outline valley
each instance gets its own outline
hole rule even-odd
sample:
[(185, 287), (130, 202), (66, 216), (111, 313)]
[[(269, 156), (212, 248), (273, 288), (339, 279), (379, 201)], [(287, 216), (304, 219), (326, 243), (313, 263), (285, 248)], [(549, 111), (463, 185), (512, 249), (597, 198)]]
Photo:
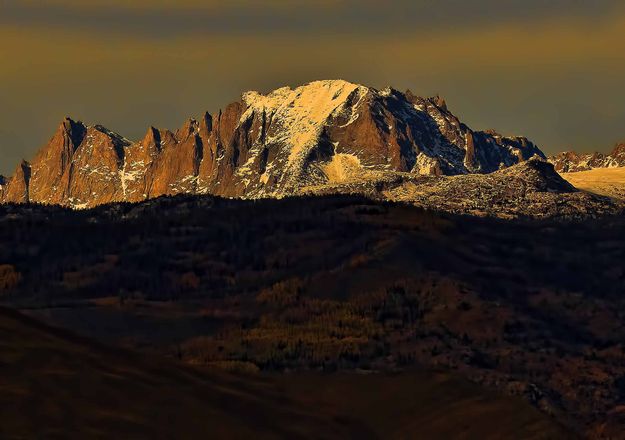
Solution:
[(208, 435), (232, 438), (335, 438), (356, 437), (365, 439), (401, 438), (415, 429), (429, 437), (470, 436), (492, 439), (510, 435), (521, 435), (529, 439), (560, 438), (567, 434), (566, 430), (517, 398), (509, 398), (488, 392), (456, 376), (443, 372), (412, 371), (400, 374), (347, 374), (324, 375), (317, 373), (238, 375), (182, 365), (177, 362), (106, 346), (57, 328), (50, 327), (10, 310), (0, 308), (0, 331), (3, 360), (0, 366), (0, 435), (4, 438), (79, 438), (128, 437), (139, 439), (171, 437), (204, 438)]
[(3, 262), (2, 302), (33, 317), (109, 344), (212, 370), (257, 375), (294, 372), (364, 372), (382, 374), (434, 369), (449, 372), (493, 392), (521, 398), (564, 427), (591, 436), (622, 430), (622, 379), (625, 375), (625, 330), (622, 319), (625, 266), (622, 216), (609, 216), (592, 220), (502, 220), (432, 212), (406, 205), (350, 196), (324, 196), (252, 201), (232, 200), (203, 196), (179, 196), (132, 204), (114, 204), (83, 211), (33, 205), (4, 205), (0, 207), (0, 256)]

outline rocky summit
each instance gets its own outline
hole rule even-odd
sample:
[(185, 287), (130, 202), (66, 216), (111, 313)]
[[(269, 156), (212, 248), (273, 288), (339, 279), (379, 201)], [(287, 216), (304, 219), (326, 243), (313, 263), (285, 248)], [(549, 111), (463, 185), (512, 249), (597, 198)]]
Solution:
[(541, 150), (524, 137), (505, 137), (493, 131), (473, 131), (450, 112), (442, 97), (421, 98), (408, 91), (404, 93), (390, 88), (379, 90), (339, 80), (313, 82), (294, 89), (284, 87), (265, 95), (257, 92), (244, 93), (241, 99), (215, 114), (206, 113), (199, 120), (191, 119), (175, 132), (151, 127), (140, 141), (132, 142), (122, 136), (99, 125), (89, 126), (68, 118), (64, 119), (53, 136), (31, 162), (23, 161), (0, 191), (4, 202), (32, 202), (85, 208), (116, 201), (136, 202), (164, 195), (187, 194), (206, 194), (247, 198), (280, 197), (309, 192), (313, 189), (337, 187), (349, 189), (347, 183), (377, 181), (395, 176), (448, 176), (491, 173), (535, 157), (545, 158)]
[(605, 154), (597, 152), (589, 154), (581, 154), (570, 151), (560, 153), (554, 156), (549, 157), (549, 161), (554, 164), (555, 169), (559, 172), (566, 173), (584, 171), (601, 168), (610, 168), (625, 167), (625, 142), (616, 145), (610, 154)]

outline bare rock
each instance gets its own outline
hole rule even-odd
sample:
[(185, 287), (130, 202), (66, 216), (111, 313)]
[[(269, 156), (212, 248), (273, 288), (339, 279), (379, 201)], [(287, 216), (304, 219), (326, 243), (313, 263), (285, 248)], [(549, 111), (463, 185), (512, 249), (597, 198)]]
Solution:
[(427, 176), (440, 179), (450, 176), (489, 174), (518, 164), (536, 156), (545, 158), (539, 148), (524, 137), (504, 137), (496, 132), (472, 130), (452, 114), (442, 97), (424, 98), (390, 88), (379, 90), (341, 80), (313, 82), (297, 88), (284, 87), (267, 94), (247, 92), (238, 100), (212, 116), (206, 112), (199, 120), (189, 119), (175, 132), (150, 127), (142, 140), (133, 143), (101, 126), (90, 127), (67, 118), (63, 120), (55, 134), (28, 166), (20, 167), (3, 190), (5, 201), (48, 203), (83, 208), (116, 201), (136, 202), (164, 195), (187, 194), (207, 194), (246, 198), (281, 197), (334, 188), (338, 191), (350, 192), (352, 187), (380, 181)]
[(614, 148), (610, 154), (605, 154), (597, 152), (588, 154), (581, 154), (571, 151), (563, 152), (553, 156), (549, 157), (549, 161), (554, 164), (555, 168), (558, 172), (566, 173), (584, 171), (600, 168), (608, 168), (625, 167), (625, 143), (619, 143)]

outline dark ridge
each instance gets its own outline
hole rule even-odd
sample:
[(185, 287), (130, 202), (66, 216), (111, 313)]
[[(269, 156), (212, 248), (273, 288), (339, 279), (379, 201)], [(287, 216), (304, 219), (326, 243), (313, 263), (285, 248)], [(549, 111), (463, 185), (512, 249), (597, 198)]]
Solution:
[(30, 163), (24, 160), (23, 160), (20, 165), (21, 167), (24, 179), (25, 189), (25, 199), (28, 203), (30, 200), (30, 190), (31, 168)]

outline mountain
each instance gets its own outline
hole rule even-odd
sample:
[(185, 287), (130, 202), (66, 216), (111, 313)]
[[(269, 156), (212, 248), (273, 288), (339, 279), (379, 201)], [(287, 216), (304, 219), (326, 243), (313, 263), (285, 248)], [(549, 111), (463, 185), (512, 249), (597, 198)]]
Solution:
[(241, 99), (213, 115), (206, 113), (199, 121), (191, 119), (175, 132), (150, 127), (142, 140), (134, 143), (101, 126), (90, 126), (65, 118), (53, 136), (32, 161), (20, 164), (9, 181), (4, 196), (5, 202), (34, 202), (59, 204), (76, 208), (84, 208), (114, 201), (139, 201), (159, 196), (183, 193), (252, 198), (286, 196), (305, 192), (308, 188), (336, 184), (355, 179), (362, 181), (377, 179), (398, 173), (432, 176), (490, 173), (537, 156), (545, 157), (538, 147), (524, 137), (505, 137), (493, 131), (473, 131), (450, 112), (442, 97), (423, 98), (389, 88), (379, 90), (339, 80), (313, 82), (294, 89), (285, 87), (264, 95), (257, 92), (244, 93)]
[(7, 184), (5, 192), (5, 201), (32, 202), (67, 205), (80, 208), (85, 207), (92, 203), (103, 203), (120, 200), (121, 183), (119, 170), (123, 164), (125, 148), (130, 145), (129, 141), (99, 125), (88, 127), (81, 123), (65, 118), (46, 146), (40, 150), (32, 162), (22, 161)]
[(313, 195), (326, 194), (358, 194), (365, 195), (371, 199), (404, 202), (430, 210), (482, 216), (505, 218), (529, 217), (536, 218), (579, 218), (616, 213), (623, 211), (623, 202), (580, 191), (559, 175), (551, 164), (538, 157), (534, 157), (519, 164), (487, 174), (467, 174), (452, 176), (421, 176), (408, 173), (378, 173), (377, 177), (363, 179), (357, 176), (347, 181), (307, 188), (305, 194)]
[(586, 171), (599, 168), (608, 168), (625, 167), (625, 143), (619, 143), (614, 148), (610, 154), (605, 154), (597, 152), (590, 154), (579, 154), (575, 152), (563, 152), (553, 156), (549, 157), (549, 161), (554, 164), (555, 169), (559, 172), (568, 173), (573, 172)]
[(527, 217), (538, 218), (583, 218), (620, 212), (623, 204), (618, 201), (599, 197), (580, 191), (554, 171), (553, 165), (537, 158), (533, 158), (520, 164), (488, 174), (471, 174), (447, 177), (436, 177), (405, 180), (399, 184), (389, 185), (383, 193), (386, 199), (406, 202), (432, 210), (439, 210), (461, 214), (507, 218)]

